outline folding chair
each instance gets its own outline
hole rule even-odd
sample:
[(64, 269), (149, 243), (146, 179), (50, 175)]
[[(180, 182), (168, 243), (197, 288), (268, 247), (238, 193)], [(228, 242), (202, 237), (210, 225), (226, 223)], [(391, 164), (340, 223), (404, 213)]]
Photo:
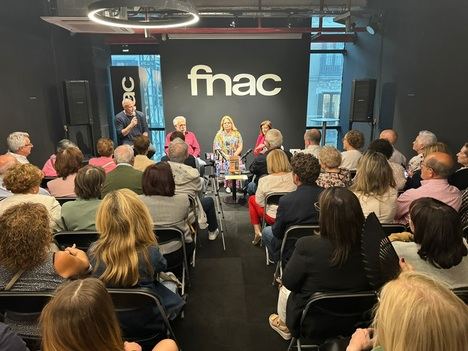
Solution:
[[(265, 201), (264, 213), (262, 219), (262, 230), (266, 227), (267, 223), (266, 222), (266, 212), (267, 206), (276, 205), (278, 205), (281, 197), (287, 194), (287, 192), (274, 192), (269, 194), (265, 196)], [(265, 246), (266, 261), (266, 265), (268, 266), (270, 262), (269, 254), (267, 249)]]
[(286, 265), (294, 250), (296, 241), (300, 238), (306, 236), (314, 235), (319, 229), (319, 225), (297, 225), (287, 228), (281, 245), (280, 254), (280, 258), (277, 265), (274, 275), (273, 286), (277, 279), (281, 279), (284, 269)]
[(464, 287), (456, 288), (452, 290), (454, 293), (456, 295), (467, 304), (468, 304), (468, 286), (466, 287)]
[(22, 338), (26, 341), (32, 342), (36, 345), (41, 339), (39, 327), (36, 331), (31, 327), (31, 334), (25, 334), (25, 332), (20, 330), (16, 330), (15, 325), (17, 321), (19, 325), (23, 321), (29, 326), (38, 324), (39, 317), (44, 307), (53, 295), (55, 291), (28, 292), (6, 291), (0, 291), (0, 311), (4, 316), (6, 323), (10, 322), (13, 330)]
[(76, 248), (80, 249), (86, 252), (89, 248), (92, 243), (98, 240), (99, 236), (98, 232), (94, 231), (64, 231), (56, 233), (53, 237), (54, 241), (61, 250), (63, 250), (67, 247), (71, 247), (74, 243), (76, 246)]
[[(366, 292), (343, 293), (316, 293), (311, 296), (304, 309), (301, 317), (298, 330), (292, 332), (293, 336), (287, 350), (289, 351), (295, 348), (299, 351), (303, 348), (312, 348), (318, 350), (321, 343), (328, 338), (339, 336), (349, 336), (355, 331), (356, 327), (368, 326), (370, 322), (372, 309), (377, 302), (377, 294), (373, 291), (364, 291)], [(304, 339), (311, 339), (315, 344), (307, 345), (303, 344)]]
[(394, 233), (398, 233), (402, 232), (407, 231), (407, 227), (405, 225), (396, 223), (391, 223), (393, 224), (381, 224), (382, 227), (386, 235), (388, 236)]
[(71, 201), (75, 201), (76, 199), (76, 197), (56, 197), (57, 202), (58, 201), (61, 206), (65, 203)]
[[(169, 337), (177, 341), (164, 308), (158, 296), (151, 290), (147, 288), (131, 288), (129, 289), (114, 288), (107, 289), (111, 296), (121, 327), (124, 339), (129, 341), (133, 341), (143, 345), (154, 345), (158, 341), (164, 338)], [(154, 327), (154, 330), (149, 330), (149, 327)]]
[(179, 228), (156, 227), (154, 231), (160, 245), (168, 244), (172, 242), (176, 242), (180, 243), (180, 248), (173, 252), (164, 255), (167, 261), (167, 271), (171, 271), (175, 269), (179, 269), (182, 268), (182, 285), (181, 294), (184, 295), (185, 291), (186, 284), (190, 285), (188, 266), (188, 259), (186, 251), (185, 241), (185, 237), (183, 232)]

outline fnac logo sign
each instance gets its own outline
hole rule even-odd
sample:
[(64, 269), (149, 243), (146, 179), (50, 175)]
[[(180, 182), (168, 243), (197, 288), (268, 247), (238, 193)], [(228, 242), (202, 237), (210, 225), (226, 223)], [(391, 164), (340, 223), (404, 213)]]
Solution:
[[(242, 73), (237, 75), (232, 78), (226, 74), (219, 73), (213, 75), (211, 67), (204, 65), (197, 65), (192, 67), (187, 77), (191, 82), (191, 96), (198, 96), (198, 81), (203, 80), (206, 82), (206, 96), (213, 96), (213, 81), (220, 80), (225, 83), (225, 95), (230, 96), (234, 95), (239, 96), (255, 96), (257, 93), (266, 96), (273, 96), (279, 94), (282, 88), (277, 86), (271, 90), (267, 90), (263, 84), (268, 80), (278, 83), (283, 81), (277, 74), (265, 74), (257, 78), (250, 74)], [(200, 73), (200, 71), (204, 71), (204, 73)]]

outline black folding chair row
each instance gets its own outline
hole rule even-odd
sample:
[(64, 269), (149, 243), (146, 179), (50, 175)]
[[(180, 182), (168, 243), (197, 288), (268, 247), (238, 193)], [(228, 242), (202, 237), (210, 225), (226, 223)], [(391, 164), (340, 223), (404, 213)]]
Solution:
[[(264, 204), (265, 203), (264, 209), (264, 213), (262, 218), (261, 225), (262, 230), (267, 226), (266, 217), (266, 212), (267, 206), (276, 205), (280, 204), (279, 203), (280, 198), (286, 194), (288, 193), (286, 192), (274, 192), (265, 196)], [(265, 251), (266, 263), (267, 267), (270, 263), (269, 253), (267, 248), (265, 246)]]
[[(122, 330), (123, 336), (125, 340), (137, 342), (141, 344), (155, 344), (158, 340), (169, 337), (177, 341), (164, 308), (156, 294), (148, 288), (135, 288), (133, 289), (108, 289), (114, 304), (115, 308)], [(0, 312), (4, 315), (6, 314), (8, 318), (20, 321), (25, 320), (29, 322), (37, 322), (43, 308), (54, 295), (54, 291), (28, 292), (24, 292), (0, 291)], [(143, 317), (146, 323), (145, 326), (152, 325), (147, 323), (149, 319), (157, 321), (158, 325), (154, 324), (155, 329), (148, 332), (148, 328), (140, 328), (136, 327)], [(19, 336), (26, 340), (37, 340), (41, 337), (37, 335), (27, 335), (19, 331)]]
[(98, 232), (94, 231), (63, 231), (56, 233), (53, 237), (54, 241), (61, 251), (67, 247), (71, 247), (75, 244), (77, 248), (86, 252), (87, 252), (91, 244), (97, 240), (99, 236)]

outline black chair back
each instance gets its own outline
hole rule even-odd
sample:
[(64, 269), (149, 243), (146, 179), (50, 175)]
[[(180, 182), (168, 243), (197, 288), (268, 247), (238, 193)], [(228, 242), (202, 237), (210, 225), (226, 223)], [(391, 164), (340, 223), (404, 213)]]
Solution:
[(302, 313), (299, 328), (299, 334), (295, 337), (307, 337), (317, 340), (322, 340), (339, 335), (345, 336), (349, 336), (355, 331), (356, 327), (367, 327), (371, 320), (371, 312), (374, 306), (377, 302), (377, 294), (373, 291), (365, 291), (367, 292), (344, 293), (317, 293), (313, 294), (307, 303)]
[(160, 301), (159, 297), (151, 290), (147, 288), (132, 288), (130, 289), (108, 289), (112, 299), (121, 327), (124, 339), (130, 341), (134, 341), (144, 345), (154, 345), (158, 341), (168, 336), (177, 341), (164, 308)]
[(74, 243), (77, 248), (82, 250), (86, 252), (89, 248), (92, 243), (98, 240), (99, 236), (98, 232), (86, 231), (64, 231), (54, 234), (53, 238), (58, 247), (63, 250), (67, 247), (71, 247)]
[(402, 232), (407, 231), (407, 227), (405, 225), (396, 223), (391, 223), (393, 224), (381, 224), (383, 230), (386, 235), (388, 236), (394, 233), (398, 233)]
[(42, 180), (41, 179), (41, 184), (40, 186), (45, 189), (47, 189), (47, 183), (52, 180), (57, 178), (58, 177), (44, 176)]
[(39, 317), (45, 305), (47, 304), (54, 293), (53, 291), (29, 292), (5, 291), (0, 291), (0, 313), (4, 315), (5, 322), (10, 322), (16, 324), (26, 324), (30, 326), (28, 333), (24, 330), (15, 330), (19, 336), (26, 340), (40, 340), (40, 332), (38, 327), (33, 326), (38, 324)]
[(282, 276), (282, 271), (286, 265), (294, 250), (296, 241), (300, 238), (306, 236), (315, 235), (319, 229), (319, 225), (295, 225), (288, 228), (285, 233), (281, 246), (280, 255), (280, 271)]
[(57, 202), (58, 201), (61, 206), (65, 203), (71, 201), (75, 201), (76, 199), (76, 197), (56, 197)]
[(461, 299), (468, 305), (468, 286), (466, 287), (464, 287), (456, 288), (452, 290), (455, 294), (456, 295)]

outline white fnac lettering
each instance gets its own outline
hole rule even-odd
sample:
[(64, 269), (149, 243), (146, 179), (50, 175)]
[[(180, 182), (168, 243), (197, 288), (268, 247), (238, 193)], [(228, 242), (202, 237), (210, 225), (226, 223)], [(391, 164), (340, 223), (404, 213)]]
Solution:
[[(126, 99), (130, 99), (134, 101), (135, 101), (135, 94), (134, 90), (135, 86), (135, 82), (133, 78), (131, 77), (123, 77), (121, 81), (121, 85), (123, 90), (124, 91), (122, 100)], [(129, 82), (129, 85), (127, 85), (127, 82)]]
[[(191, 96), (198, 96), (198, 80), (206, 80), (206, 96), (213, 96), (213, 89), (214, 81), (219, 80), (223, 81), (225, 85), (225, 95), (230, 96), (234, 95), (239, 96), (254, 96), (258, 93), (265, 96), (273, 96), (279, 94), (282, 88), (280, 87), (276, 87), (271, 90), (267, 90), (264, 85), (265, 81), (270, 80), (274, 82), (282, 82), (282, 78), (275, 74), (266, 74), (262, 75), (256, 79), (253, 75), (244, 73), (238, 74), (232, 78), (226, 74), (220, 73), (214, 75), (211, 67), (204, 65), (194, 65), (191, 69), (187, 77), (191, 82)], [(199, 71), (204, 71), (204, 73), (200, 73)]]

